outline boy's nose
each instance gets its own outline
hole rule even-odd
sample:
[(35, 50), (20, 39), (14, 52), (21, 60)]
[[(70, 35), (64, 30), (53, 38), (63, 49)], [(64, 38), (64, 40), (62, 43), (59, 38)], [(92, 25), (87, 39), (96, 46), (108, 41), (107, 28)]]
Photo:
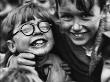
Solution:
[(82, 27), (80, 24), (76, 23), (72, 26), (72, 30), (77, 32), (81, 31)]

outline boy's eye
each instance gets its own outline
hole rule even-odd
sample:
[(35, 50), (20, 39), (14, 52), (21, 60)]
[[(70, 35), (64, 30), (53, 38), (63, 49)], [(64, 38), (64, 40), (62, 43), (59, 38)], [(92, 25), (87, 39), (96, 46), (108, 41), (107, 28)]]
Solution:
[(90, 20), (91, 17), (93, 17), (93, 15), (88, 13), (82, 13), (79, 15), (81, 19), (86, 21)]
[(62, 15), (61, 18), (62, 20), (67, 21), (71, 21), (73, 18), (73, 16), (69, 14), (65, 14), (67, 15)]
[(39, 22), (39, 27), (41, 31), (45, 32), (49, 30), (50, 28), (50, 24), (47, 22), (41, 22), (40, 24)]
[(22, 26), (22, 29), (21, 29), (24, 34), (29, 34), (33, 32), (33, 26), (31, 25), (26, 25)]
[(48, 0), (37, 0), (41, 3), (44, 3)]
[(92, 17), (93, 15), (89, 13), (81, 13), (80, 16), (84, 18), (85, 17)]
[(108, 59), (104, 61), (104, 65), (110, 68), (110, 59), (109, 61)]

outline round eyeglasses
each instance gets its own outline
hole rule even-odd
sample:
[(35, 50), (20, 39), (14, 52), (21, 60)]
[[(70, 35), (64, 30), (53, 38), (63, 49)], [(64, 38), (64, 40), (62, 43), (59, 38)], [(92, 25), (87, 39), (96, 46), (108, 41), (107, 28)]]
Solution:
[(33, 35), (33, 34), (35, 31), (35, 25), (37, 25), (37, 28), (43, 33), (47, 33), (50, 29), (50, 28), (52, 25), (47, 22), (43, 22), (41, 21), (36, 24), (32, 23), (29, 22), (24, 24), (20, 26), (20, 30), (13, 34), (14, 37), (18, 32), (22, 32), (24, 35), (28, 36)]

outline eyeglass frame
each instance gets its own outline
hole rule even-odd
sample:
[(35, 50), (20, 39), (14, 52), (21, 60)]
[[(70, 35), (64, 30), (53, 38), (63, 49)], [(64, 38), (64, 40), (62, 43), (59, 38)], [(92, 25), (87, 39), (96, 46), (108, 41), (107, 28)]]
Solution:
[[(20, 27), (20, 30), (13, 34), (14, 37), (17, 33), (21, 32), (26, 36), (30, 36), (34, 34), (35, 30), (35, 25), (37, 25), (37, 26), (40, 31), (40, 32), (45, 33), (47, 33), (50, 29), (52, 25), (52, 23), (51, 25), (49, 22), (44, 21), (40, 21), (36, 24), (28, 22), (23, 24), (17, 27)], [(32, 26), (33, 28), (33, 32), (28, 35), (27, 35), (22, 31), (22, 27), (25, 25), (29, 25), (28, 24)], [(42, 22), (44, 22), (49, 23), (49, 25), (49, 29), (46, 31), (45, 32), (41, 30), (41, 27), (40, 29), (39, 24)]]

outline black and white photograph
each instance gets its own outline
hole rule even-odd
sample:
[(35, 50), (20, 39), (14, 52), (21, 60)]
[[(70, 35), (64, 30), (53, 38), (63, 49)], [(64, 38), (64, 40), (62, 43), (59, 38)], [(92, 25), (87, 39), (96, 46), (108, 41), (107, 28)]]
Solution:
[(110, 0), (0, 0), (0, 82), (110, 82)]

